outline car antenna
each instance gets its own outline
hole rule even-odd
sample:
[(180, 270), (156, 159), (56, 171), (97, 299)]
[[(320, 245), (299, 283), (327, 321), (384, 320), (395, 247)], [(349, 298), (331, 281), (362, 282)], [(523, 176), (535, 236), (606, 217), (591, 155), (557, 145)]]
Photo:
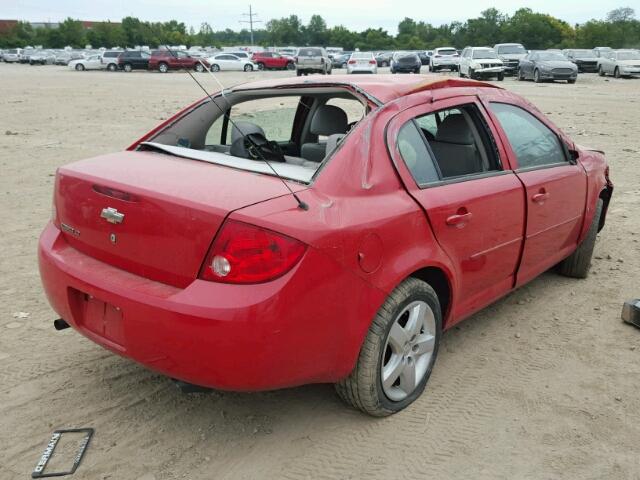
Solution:
[[(199, 81), (194, 76), (189, 69), (184, 69), (216, 107), (220, 110), (233, 127), (238, 130), (243, 138), (248, 140), (252, 145), (254, 150), (268, 166), (275, 175), (282, 183), (291, 194), (298, 204), (298, 208), (305, 211), (309, 210), (309, 205), (300, 199), (285, 180), (280, 175), (263, 154), (261, 150), (250, 136), (246, 135), (230, 117), (230, 115), (219, 106), (211, 95)], [(229, 105), (230, 103), (224, 95), (225, 88), (209, 68), (198, 58), (198, 62), (211, 74), (220, 87), (221, 95)], [(178, 58), (169, 46), (165, 45), (165, 47), (173, 57), (177, 60)]]

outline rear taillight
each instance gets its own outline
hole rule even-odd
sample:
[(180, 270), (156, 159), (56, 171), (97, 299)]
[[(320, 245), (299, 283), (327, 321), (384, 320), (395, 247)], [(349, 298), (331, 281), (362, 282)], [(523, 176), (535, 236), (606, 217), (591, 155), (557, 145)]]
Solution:
[(348, 63), (351, 64), (356, 64), (356, 60), (349, 60)]
[(375, 64), (377, 63), (376, 60), (371, 60), (370, 59), (369, 64)]
[(325, 63), (325, 59), (323, 58), (321, 58), (321, 64), (324, 64)]
[(229, 220), (225, 223), (215, 239), (207, 255), (199, 277), (205, 280), (226, 283), (244, 284), (261, 283), (275, 279), (285, 274), (299, 262), (306, 250), (306, 245), (295, 239), (270, 230), (233, 220)]

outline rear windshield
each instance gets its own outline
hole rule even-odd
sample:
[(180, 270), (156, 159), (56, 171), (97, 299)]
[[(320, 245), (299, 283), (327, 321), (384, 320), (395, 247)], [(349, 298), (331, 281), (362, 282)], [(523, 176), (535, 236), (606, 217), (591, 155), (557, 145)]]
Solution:
[(437, 51), (436, 54), (441, 55), (453, 55), (457, 54), (457, 51), (454, 49), (441, 49)]
[(318, 48), (303, 48), (299, 50), (298, 55), (299, 56), (322, 56), (322, 50)]
[(356, 59), (371, 59), (373, 58), (373, 54), (369, 52), (359, 52), (357, 53), (353, 53), (351, 57), (351, 58)]

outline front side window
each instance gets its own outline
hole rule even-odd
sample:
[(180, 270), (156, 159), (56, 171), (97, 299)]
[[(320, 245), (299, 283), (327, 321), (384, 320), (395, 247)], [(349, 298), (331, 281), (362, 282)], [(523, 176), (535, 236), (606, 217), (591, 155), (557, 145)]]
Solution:
[(516, 156), (520, 168), (530, 168), (567, 162), (563, 147), (555, 133), (535, 117), (521, 108), (512, 105), (501, 103), (491, 103), (490, 107), (502, 127)]

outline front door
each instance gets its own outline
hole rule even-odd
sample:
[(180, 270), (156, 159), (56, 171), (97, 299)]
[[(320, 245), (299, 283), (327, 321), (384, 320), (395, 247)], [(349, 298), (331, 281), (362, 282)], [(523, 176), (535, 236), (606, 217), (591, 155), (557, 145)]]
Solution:
[(517, 278), (517, 285), (523, 284), (556, 264), (569, 255), (576, 247), (583, 221), (587, 190), (587, 178), (584, 169), (572, 159), (567, 148), (557, 133), (540, 119), (517, 105), (501, 102), (489, 102), (489, 107), (502, 129), (518, 177), (525, 187), (528, 214), (523, 254)]
[(410, 175), (407, 181), (407, 172), (401, 173), (409, 192), (425, 211), (438, 243), (450, 258), (458, 280), (457, 296), (452, 305), (454, 318), (461, 319), (488, 304), (513, 288), (516, 270), (522, 246), (525, 217), (523, 186), (509, 165), (504, 151), (493, 140), (494, 135), (483, 115), (480, 105), (469, 97), (462, 99), (451, 99), (410, 108), (393, 119), (388, 130), (389, 147), (401, 158)]

